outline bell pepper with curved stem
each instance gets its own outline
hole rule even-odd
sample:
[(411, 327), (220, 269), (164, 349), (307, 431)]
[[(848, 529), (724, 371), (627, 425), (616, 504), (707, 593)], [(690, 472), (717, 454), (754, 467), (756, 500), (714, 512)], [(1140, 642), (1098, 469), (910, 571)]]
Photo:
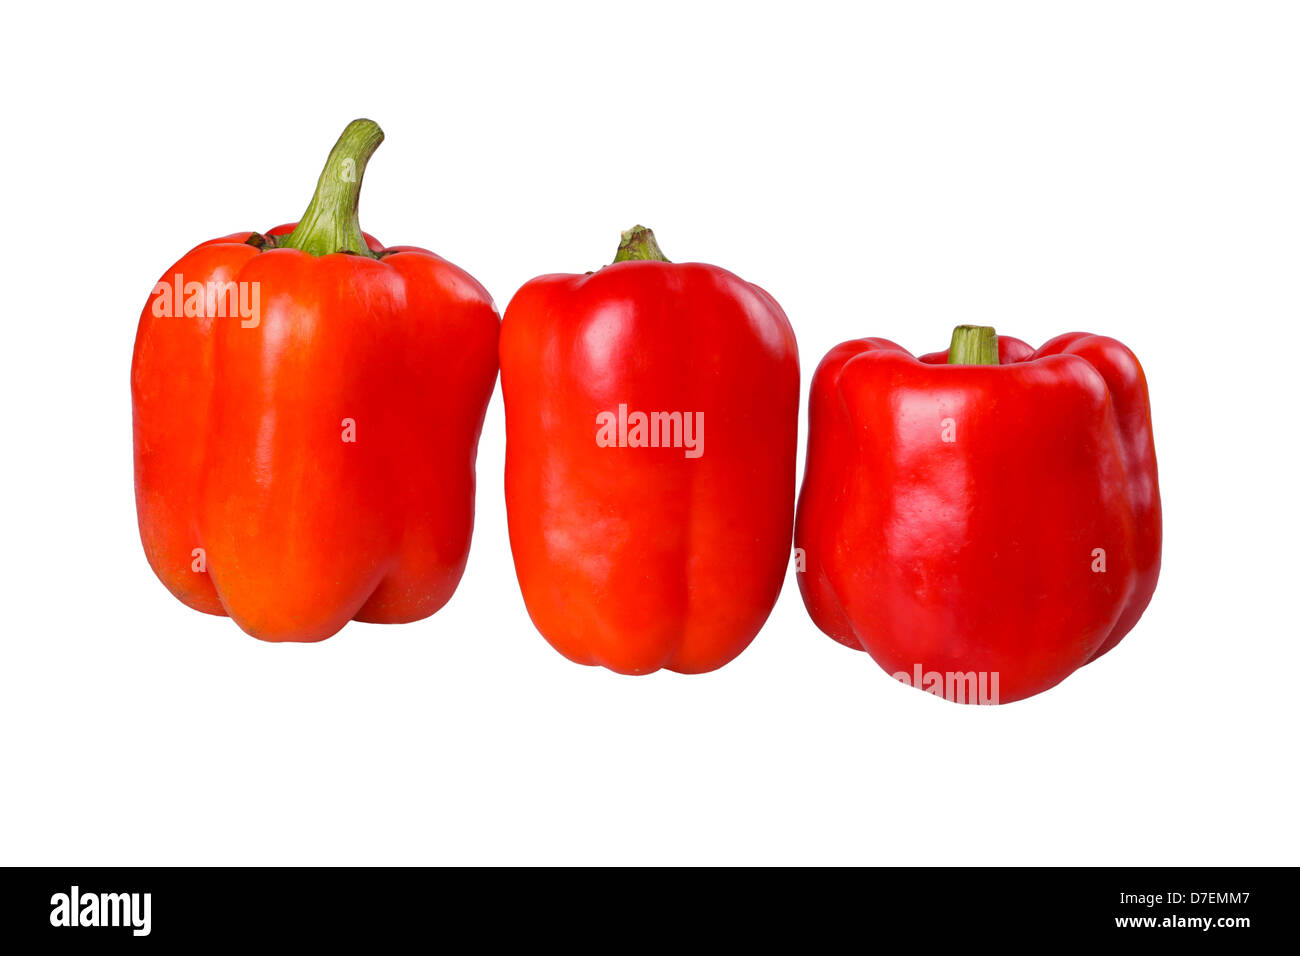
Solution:
[(1063, 334), (1037, 349), (982, 327), (959, 327), (949, 351), (916, 358), (891, 341), (874, 338), (845, 342), (828, 353), (813, 377), (806, 472), (800, 497), (795, 543), (804, 556), (799, 584), (814, 623), (839, 642), (868, 652), (889, 673), (945, 697), (973, 702), (972, 686), (1004, 703), (1042, 692), (1114, 647), (1134, 625), (1152, 598), (1160, 568), (1161, 512), (1146, 379), (1134, 354), (1114, 339), (1083, 333)]
[(268, 641), (319, 641), (353, 620), (393, 623), (425, 618), (447, 602), (463, 573), (472, 531), (477, 441), (496, 376), (499, 319), (489, 294), (468, 274), (429, 251), (409, 246), (385, 247), (360, 230), (356, 205), (367, 162), (384, 136), (376, 124), (362, 119), (349, 125), (330, 154), (310, 205), (299, 223), (205, 242), (181, 258), (158, 282), (140, 317), (132, 368), (136, 499), (141, 537), (150, 565), (173, 594), (193, 609), (232, 617), (244, 631)]
[(524, 284), (507, 308), (502, 328), (501, 363), (507, 427), (506, 494), (511, 547), (526, 606), (537, 628), (565, 657), (630, 675), (666, 668), (685, 673), (707, 672), (729, 662), (752, 641), (776, 601), (788, 561), (793, 519), (799, 376), (794, 332), (777, 302), (763, 290), (714, 265), (668, 263), (647, 228), (627, 231), (613, 264), (587, 275), (547, 275)]

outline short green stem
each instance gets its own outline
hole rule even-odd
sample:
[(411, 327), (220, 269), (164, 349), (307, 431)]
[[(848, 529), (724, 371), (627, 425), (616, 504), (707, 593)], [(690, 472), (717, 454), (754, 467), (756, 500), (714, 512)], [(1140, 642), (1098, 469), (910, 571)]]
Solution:
[(648, 261), (669, 262), (659, 246), (651, 229), (638, 225), (621, 234), (621, 241), (614, 259), (614, 263), (630, 261)]
[(298, 249), (317, 256), (343, 252), (374, 257), (366, 242), (359, 223), (358, 211), (359, 195), (367, 163), (385, 136), (377, 124), (367, 119), (357, 119), (348, 125), (331, 151), (320, 176), (314, 196), (295, 229), (277, 242), (277, 246)]
[(948, 365), (999, 365), (997, 333), (993, 327), (962, 325), (954, 329), (948, 356)]

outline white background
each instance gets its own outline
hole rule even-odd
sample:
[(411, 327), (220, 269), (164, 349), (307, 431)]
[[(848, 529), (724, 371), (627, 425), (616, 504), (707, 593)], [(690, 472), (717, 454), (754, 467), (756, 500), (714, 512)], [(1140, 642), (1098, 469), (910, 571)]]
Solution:
[[(1300, 32), (1293, 6), (1263, 3), (725, 4), (654, 2), (571, 4), (223, 3), (212, 7), (24, 4), (8, 11), (0, 65), (5, 92), (3, 589), (0, 700), (0, 862), (45, 864), (382, 863), (1296, 863), (1297, 532), (1295, 355), (1300, 299)], [(476, 533), (466, 576), (451, 603), (431, 619), (399, 628), (354, 624), (320, 646), (271, 646), (180, 605), (152, 575), (137, 538), (133, 502), (128, 372), (136, 320), (156, 277), (197, 241), (297, 218), (338, 131), (355, 116), (376, 118), (388, 134), (367, 175), (361, 222), (385, 242), (427, 245), (475, 274), (503, 306), (530, 276), (600, 267), (633, 222), (654, 227), (669, 258), (712, 261), (764, 286), (783, 304), (799, 336), (804, 389), (821, 354), (844, 338), (883, 334), (918, 352), (943, 347), (954, 323), (986, 323), (1034, 343), (1080, 328), (1121, 338), (1142, 358), (1151, 385), (1166, 518), (1164, 571), (1150, 611), (1118, 649), (1043, 696), (1000, 708), (959, 707), (907, 688), (812, 626), (791, 577), (769, 622), (746, 654), (712, 675), (628, 678), (566, 662), (531, 628), (512, 572), (502, 492), (504, 436), (498, 389), (481, 440)]]

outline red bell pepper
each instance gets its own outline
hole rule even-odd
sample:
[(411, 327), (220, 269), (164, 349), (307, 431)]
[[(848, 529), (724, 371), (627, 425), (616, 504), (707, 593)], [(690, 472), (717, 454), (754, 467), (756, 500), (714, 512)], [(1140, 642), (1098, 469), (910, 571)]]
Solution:
[(772, 296), (718, 266), (668, 263), (647, 228), (626, 232), (614, 263), (587, 275), (547, 275), (524, 284), (506, 309), (501, 338), (501, 369), (507, 428), (506, 495), (511, 547), (525, 603), (536, 627), (562, 654), (577, 662), (637, 675), (665, 668), (685, 673), (709, 671), (729, 662), (749, 644), (769, 614), (782, 584), (792, 533), (799, 391), (797, 349), (790, 323)]
[(1114, 647), (1135, 624), (1155, 590), (1160, 565), (1161, 512), (1146, 379), (1134, 354), (1114, 339), (1082, 333), (1061, 335), (1037, 349), (988, 328), (960, 327), (951, 351), (916, 358), (891, 341), (872, 338), (842, 343), (823, 359), (812, 381), (807, 466), (799, 504), (795, 542), (804, 565), (798, 577), (806, 605), (817, 626), (841, 643), (867, 651), (887, 672), (934, 693), (975, 703), (972, 689), (1006, 703), (1041, 692)]
[(185, 604), (210, 614), (229, 614), (247, 633), (269, 641), (317, 641), (330, 636), (351, 619), (387, 623), (413, 621), (432, 614), (450, 598), (464, 570), (472, 529), (477, 441), (495, 379), (499, 319), (489, 294), (468, 274), (428, 251), (409, 246), (384, 247), (358, 227), (357, 202), (365, 166), (384, 134), (368, 119), (350, 124), (333, 149), (302, 221), (260, 234), (240, 233), (200, 244), (165, 272), (141, 314), (132, 367), (136, 498), (141, 536), (148, 561), (164, 584)]

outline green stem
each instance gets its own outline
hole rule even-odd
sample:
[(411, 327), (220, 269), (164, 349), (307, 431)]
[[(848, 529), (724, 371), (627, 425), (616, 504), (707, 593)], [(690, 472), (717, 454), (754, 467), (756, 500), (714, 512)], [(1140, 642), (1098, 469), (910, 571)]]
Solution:
[(621, 241), (614, 259), (614, 263), (629, 261), (648, 261), (669, 262), (659, 246), (651, 229), (638, 225), (621, 233)]
[(963, 325), (954, 329), (948, 357), (948, 365), (999, 365), (997, 336), (994, 327)]
[(385, 136), (377, 124), (367, 119), (357, 119), (348, 125), (331, 151), (319, 178), (315, 194), (295, 229), (276, 243), (280, 247), (295, 248), (317, 256), (343, 252), (375, 257), (368, 247), (359, 224), (358, 209), (359, 195), (367, 163)]

